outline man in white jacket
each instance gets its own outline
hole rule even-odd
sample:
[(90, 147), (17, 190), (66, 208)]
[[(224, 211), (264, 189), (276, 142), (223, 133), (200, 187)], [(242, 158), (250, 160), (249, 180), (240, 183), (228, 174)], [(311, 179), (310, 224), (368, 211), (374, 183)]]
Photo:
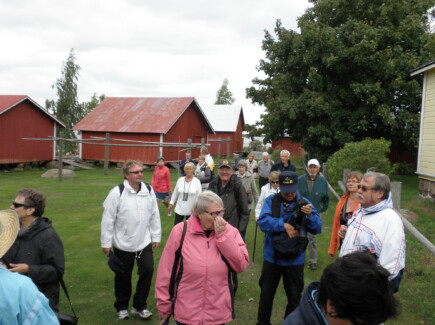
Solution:
[(147, 308), (147, 301), (154, 269), (153, 254), (152, 250), (157, 248), (161, 238), (161, 228), (160, 217), (155, 193), (149, 185), (142, 182), (143, 176), (143, 165), (140, 161), (129, 160), (123, 165), (124, 182), (112, 189), (103, 204), (104, 210), (101, 225), (101, 246), (104, 253), (109, 256), (112, 246), (114, 256), (118, 263), (118, 267), (115, 273), (115, 295), (116, 299), (114, 304), (119, 319), (129, 318), (128, 306), (132, 291), (131, 279), (135, 258), (137, 262), (139, 277), (133, 299), (131, 312), (138, 315), (142, 318), (148, 318), (153, 315)]
[(393, 208), (390, 190), (390, 182), (389, 177), (381, 173), (370, 172), (366, 173), (358, 186), (358, 194), (360, 206), (349, 221), (347, 228), (344, 226), (339, 230), (338, 235), (341, 239), (345, 236), (340, 252), (340, 257), (355, 251), (363, 250), (367, 249), (376, 256), (380, 264), (390, 272), (390, 278), (396, 291), (397, 291), (402, 277), (405, 264), (406, 247), (404, 227), (400, 218)]

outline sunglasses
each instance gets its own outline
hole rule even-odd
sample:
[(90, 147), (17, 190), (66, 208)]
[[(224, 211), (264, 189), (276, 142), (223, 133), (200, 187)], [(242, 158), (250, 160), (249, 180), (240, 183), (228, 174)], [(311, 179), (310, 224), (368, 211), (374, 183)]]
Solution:
[(133, 174), (138, 175), (139, 174), (143, 174), (143, 170), (139, 170), (141, 171), (135, 171), (129, 172), (129, 174)]
[(225, 208), (219, 211), (211, 212), (212, 213), (208, 212), (207, 213), (211, 215), (211, 217), (215, 218), (219, 216), (223, 216), (225, 213)]
[(28, 207), (27, 205), (15, 202), (14, 200), (12, 203), (12, 204), (14, 207), (15, 208), (24, 207)]
[(279, 184), (279, 181), (271, 181), (272, 184)]
[(366, 192), (372, 190), (373, 190), (373, 188), (369, 188), (363, 185), (358, 185), (358, 189), (360, 189), (364, 192)]

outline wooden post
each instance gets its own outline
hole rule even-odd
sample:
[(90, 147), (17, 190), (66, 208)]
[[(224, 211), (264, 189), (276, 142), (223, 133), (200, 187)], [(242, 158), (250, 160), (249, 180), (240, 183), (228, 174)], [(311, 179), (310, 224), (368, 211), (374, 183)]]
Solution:
[(343, 184), (347, 184), (347, 180), (348, 176), (351, 171), (350, 169), (344, 169), (343, 172)]
[(220, 158), (220, 147), (222, 139), (219, 137), (217, 143), (218, 141), (218, 161)]
[(323, 163), (323, 175), (327, 180), (328, 178), (328, 163), (324, 162), (326, 163)]
[(106, 133), (105, 146), (105, 151), (104, 168), (104, 175), (106, 175), (108, 174), (109, 154), (109, 148), (110, 148), (108, 144), (109, 144), (110, 140), (110, 133)]
[(393, 203), (393, 207), (398, 211), (400, 211), (401, 199), (401, 187), (402, 183), (400, 182), (391, 182), (391, 191)]
[(58, 141), (59, 147), (59, 156), (58, 175), (58, 180), (62, 182), (63, 174), (62, 170), (63, 166), (63, 140), (64, 132), (65, 131), (61, 130), (59, 132), (59, 137)]
[(227, 143), (227, 157), (231, 156), (230, 155), (230, 145), (231, 139), (229, 135), (227, 139), (228, 140)]

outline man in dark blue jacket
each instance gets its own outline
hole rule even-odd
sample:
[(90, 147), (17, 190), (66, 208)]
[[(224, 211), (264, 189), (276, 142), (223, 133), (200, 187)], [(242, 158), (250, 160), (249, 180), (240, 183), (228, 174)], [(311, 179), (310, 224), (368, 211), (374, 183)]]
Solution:
[(388, 278), (390, 273), (381, 266), (373, 255), (368, 250), (355, 252), (340, 258), (325, 268), (320, 281), (311, 283), (307, 288), (297, 309), (286, 318), (282, 325), (347, 325), (358, 324), (362, 325), (381, 324), (391, 317), (398, 316), (398, 303), (393, 294), (393, 289)]
[[(289, 238), (300, 237), (305, 237), (306, 241), (307, 231), (313, 234), (317, 234), (321, 232), (321, 223), (320, 218), (316, 210), (311, 203), (307, 200), (301, 203), (300, 199), (302, 198), (297, 191), (298, 185), (298, 177), (296, 173), (292, 171), (284, 171), (279, 175), (280, 193), (270, 196), (266, 199), (258, 220), (258, 224), (260, 228), (265, 234), (263, 255), (264, 259), (261, 276), (259, 282), (261, 290), (258, 313), (258, 325), (269, 325), (271, 316), (274, 296), (281, 277), (283, 275), (283, 281), (288, 301), (285, 313), (284, 318), (289, 314), (298, 306), (304, 286), (303, 276), (305, 257), (305, 246), (302, 252), (292, 258), (284, 258), (280, 256), (271, 240), (287, 233)], [(294, 221), (299, 219), (298, 226)]]

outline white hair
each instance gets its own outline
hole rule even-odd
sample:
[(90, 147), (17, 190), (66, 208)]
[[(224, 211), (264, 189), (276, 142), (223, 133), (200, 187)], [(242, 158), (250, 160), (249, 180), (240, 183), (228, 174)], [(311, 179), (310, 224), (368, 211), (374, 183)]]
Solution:
[(290, 159), (290, 155), (291, 155), (289, 151), (284, 149), (282, 151), (281, 149), (280, 156), (284, 154), (287, 154)]
[(262, 157), (269, 156), (268, 152), (263, 152), (262, 155)]

